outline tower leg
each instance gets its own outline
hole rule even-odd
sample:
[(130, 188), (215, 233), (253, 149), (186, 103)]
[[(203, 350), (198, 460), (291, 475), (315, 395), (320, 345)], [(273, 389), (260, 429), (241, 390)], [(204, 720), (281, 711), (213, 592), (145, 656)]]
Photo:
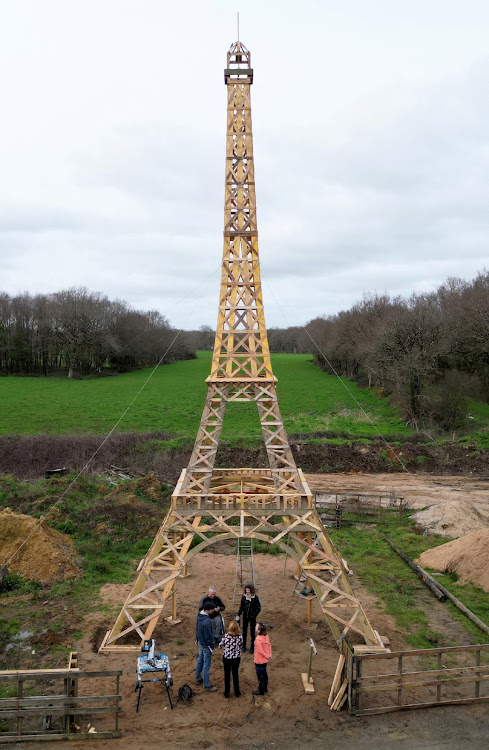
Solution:
[(208, 492), (220, 437), (229, 388), (227, 385), (209, 384), (204, 408), (196, 440), (186, 473), (181, 492)]

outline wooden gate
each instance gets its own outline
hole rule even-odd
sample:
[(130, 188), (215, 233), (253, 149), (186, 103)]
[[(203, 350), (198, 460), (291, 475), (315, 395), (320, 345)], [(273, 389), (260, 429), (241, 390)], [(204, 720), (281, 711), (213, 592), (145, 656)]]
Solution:
[[(121, 737), (118, 724), (122, 697), (119, 693), (119, 681), (123, 671), (117, 670), (87, 672), (69, 669), (10, 671), (0, 672), (0, 688), (4, 697), (0, 698), (0, 743), (28, 741), (43, 741), (108, 738)], [(102, 680), (106, 683), (109, 678), (115, 689), (97, 690)], [(96, 725), (92, 732), (78, 730), (89, 721)], [(113, 716), (113, 729), (106, 724)]]
[(345, 646), (346, 662), (345, 666), (348, 683), (348, 703), (350, 713), (357, 715), (376, 714), (401, 710), (434, 706), (453, 705), (489, 701), (489, 644), (357, 655)]

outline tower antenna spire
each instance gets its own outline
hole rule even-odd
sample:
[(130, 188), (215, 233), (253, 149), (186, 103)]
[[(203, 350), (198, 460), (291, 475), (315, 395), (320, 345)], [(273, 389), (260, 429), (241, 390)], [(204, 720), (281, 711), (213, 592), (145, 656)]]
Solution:
[(237, 40), (239, 43), (240, 39), (239, 20), (239, 11), (237, 11)]

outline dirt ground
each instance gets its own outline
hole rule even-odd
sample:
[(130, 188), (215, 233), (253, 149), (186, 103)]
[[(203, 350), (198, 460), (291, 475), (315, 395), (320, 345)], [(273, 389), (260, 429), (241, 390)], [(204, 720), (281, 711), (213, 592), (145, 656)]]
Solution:
[(337, 474), (306, 474), (307, 481), (312, 491), (317, 492), (358, 492), (376, 494), (382, 493), (387, 494), (394, 492), (408, 500), (411, 508), (418, 509), (451, 500), (463, 503), (468, 500), (489, 505), (489, 478), (465, 476), (449, 476), (412, 474), (399, 472), (386, 474)]
[[(257, 684), (252, 659), (248, 653), (243, 656), (240, 672), (242, 697), (226, 699), (223, 695), (223, 674), (220, 653), (214, 653), (211, 678), (218, 691), (212, 694), (197, 693), (191, 707), (178, 702), (172, 712), (161, 686), (153, 683), (144, 687), (140, 712), (136, 714), (135, 673), (136, 659), (132, 654), (98, 655), (95, 650), (108, 624), (107, 615), (90, 613), (83, 624), (84, 639), (79, 643), (79, 666), (83, 669), (122, 669), (123, 713), (121, 719), (122, 739), (86, 741), (82, 747), (112, 750), (151, 750), (162, 747), (219, 750), (226, 748), (258, 748), (265, 750), (304, 748), (315, 750), (333, 747), (341, 750), (353, 747), (381, 750), (395, 746), (412, 750), (464, 747), (469, 740), (472, 748), (486, 748), (489, 729), (489, 715), (484, 705), (404, 712), (378, 716), (355, 718), (344, 712), (332, 714), (327, 705), (327, 698), (339, 654), (317, 604), (313, 600), (313, 629), (306, 628), (306, 603), (293, 594), (295, 563), (289, 559), (285, 565), (284, 556), (255, 555), (257, 587), (262, 605), (261, 618), (269, 624), (273, 655), (269, 668), (269, 695), (258, 698), (250, 694)], [(183, 621), (174, 627), (162, 622), (155, 632), (157, 647), (169, 655), (175, 684), (174, 695), (184, 682), (196, 687), (194, 675), (197, 652), (194, 642), (196, 604), (209, 584), (215, 584), (226, 605), (227, 622), (237, 612), (237, 605), (232, 605), (235, 574), (235, 555), (203, 553), (193, 559), (189, 566), (189, 576), (179, 583), (178, 615)], [(352, 582), (374, 627), (390, 638), (393, 649), (406, 647), (395, 627), (393, 620), (378, 607), (378, 602), (360, 584), (354, 575)], [(441, 606), (432, 608), (434, 623), (464, 643), (464, 631)], [(300, 673), (306, 670), (311, 636), (319, 653), (313, 658), (314, 695), (304, 695)], [(129, 586), (107, 585), (101, 592), (105, 604), (120, 606)], [(73, 747), (73, 742), (42, 744), (60, 748)], [(102, 730), (103, 724), (94, 720), (95, 729)]]
[(474, 532), (489, 529), (489, 479), (480, 477), (416, 475), (406, 473), (400, 474), (354, 474), (306, 475), (310, 488), (319, 497), (334, 493), (360, 493), (366, 495), (395, 495), (403, 498), (409, 508), (413, 510), (412, 518), (420, 529), (429, 534), (437, 534), (452, 539)]
[[(317, 604), (313, 599), (313, 629), (306, 629), (306, 602), (293, 595), (295, 563), (290, 559), (285, 566), (284, 556), (255, 555), (257, 587), (262, 604), (262, 619), (269, 624), (273, 655), (269, 668), (269, 693), (265, 698), (251, 695), (256, 683), (252, 656), (244, 654), (240, 672), (242, 697), (225, 699), (223, 695), (223, 673), (219, 653), (214, 654), (211, 679), (219, 690), (212, 694), (197, 693), (191, 707), (178, 702), (172, 712), (161, 685), (151, 684), (144, 686), (140, 712), (136, 714), (136, 657), (130, 654), (98, 655), (97, 649), (105, 632), (113, 623), (113, 612), (119, 609), (130, 586), (109, 584), (100, 593), (105, 606), (76, 625), (85, 635), (77, 644), (81, 670), (122, 669), (123, 711), (120, 722), (123, 735), (121, 739), (80, 742), (88, 750), (155, 750), (160, 747), (216, 750), (254, 748), (261, 750), (332, 749), (386, 750), (395, 747), (408, 750), (460, 749), (469, 745), (474, 750), (488, 748), (489, 716), (487, 704), (419, 710), (356, 718), (346, 712), (332, 713), (327, 706), (327, 699), (338, 656), (337, 649)], [(175, 699), (179, 687), (186, 682), (195, 687), (194, 673), (197, 654), (194, 631), (197, 603), (209, 584), (215, 584), (226, 605), (227, 622), (237, 612), (237, 605), (232, 605), (235, 574), (235, 555), (202, 552), (190, 562), (188, 577), (178, 582), (178, 614), (182, 622), (172, 627), (163, 621), (155, 631), (157, 649), (167, 653), (171, 660)], [(347, 474), (307, 475), (311, 490), (322, 492), (396, 493), (408, 499), (414, 509), (447, 502), (489, 504), (489, 480), (469, 477), (396, 474)], [(427, 590), (420, 586), (417, 603), (428, 613), (431, 627), (446, 634), (453, 642), (466, 645), (471, 642), (470, 636), (458, 622), (452, 619), (445, 605), (436, 602)], [(352, 584), (374, 627), (389, 638), (393, 650), (407, 647), (392, 618), (385, 614), (377, 598), (368, 593), (354, 574)], [(300, 673), (306, 670), (311, 636), (319, 653), (313, 658), (314, 695), (304, 695)], [(43, 747), (62, 750), (73, 747), (73, 742), (42, 742)], [(93, 720), (95, 729), (103, 730), (101, 721)]]

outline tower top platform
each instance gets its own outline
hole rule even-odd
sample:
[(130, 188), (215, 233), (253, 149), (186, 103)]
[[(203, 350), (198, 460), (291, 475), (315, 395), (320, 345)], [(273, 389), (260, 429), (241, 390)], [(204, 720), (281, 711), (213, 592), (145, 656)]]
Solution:
[(245, 82), (249, 84), (253, 84), (253, 70), (251, 67), (251, 56), (249, 51), (242, 42), (236, 41), (231, 46), (227, 54), (227, 66), (224, 72), (224, 77), (226, 85), (233, 80), (237, 80), (241, 82)]

